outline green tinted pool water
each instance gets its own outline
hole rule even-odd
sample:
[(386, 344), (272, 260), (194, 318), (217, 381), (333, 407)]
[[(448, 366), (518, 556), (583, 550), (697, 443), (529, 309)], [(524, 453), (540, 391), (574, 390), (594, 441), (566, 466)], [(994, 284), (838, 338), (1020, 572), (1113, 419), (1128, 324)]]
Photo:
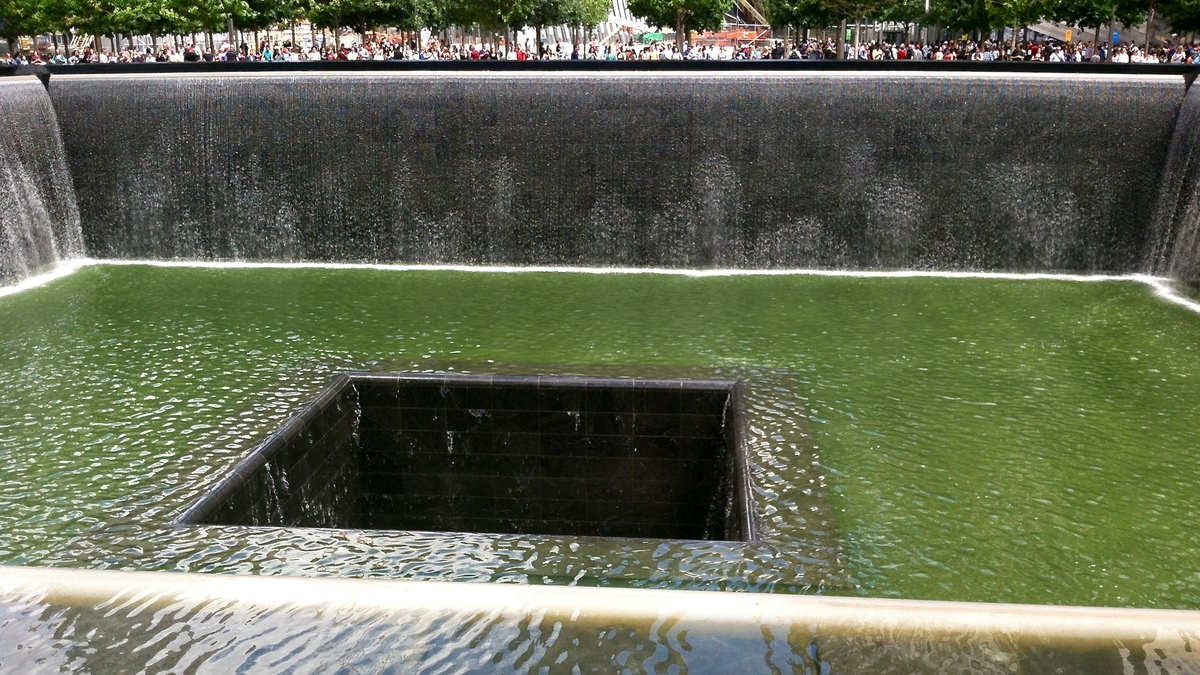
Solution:
[[(1158, 300), (1141, 282), (933, 278), (863, 278), (796, 275), (692, 277), (646, 274), (510, 273), (312, 269), (225, 269), (92, 266), (54, 283), (0, 300), (0, 563), (279, 574), (340, 575), (844, 593), (931, 599), (1200, 608), (1200, 576), (1192, 553), (1199, 548), (1200, 455), (1200, 315)], [(754, 544), (632, 542), (446, 534), (172, 528), (166, 525), (340, 368), (451, 369), (479, 372), (721, 375), (746, 380), (751, 405), (756, 485), (766, 541)]]

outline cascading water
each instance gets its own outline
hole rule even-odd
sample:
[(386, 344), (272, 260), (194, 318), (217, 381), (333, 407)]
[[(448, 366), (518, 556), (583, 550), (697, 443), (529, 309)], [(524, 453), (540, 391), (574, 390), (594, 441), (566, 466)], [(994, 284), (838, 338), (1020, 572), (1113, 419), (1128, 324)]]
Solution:
[[(1079, 76), (1035, 73), (612, 73), (433, 73), (401, 72), (54, 76), (49, 89), (60, 116), (91, 255), (102, 258), (314, 261), (714, 268), (781, 268), (1140, 272), (1150, 244), (1150, 220), (1177, 110), (1185, 92), (1183, 77)], [(116, 175), (89, 170), (97, 156), (124, 168)], [(95, 124), (97, 119), (123, 120), (120, 128)]]
[(1157, 274), (1189, 282), (1200, 281), (1200, 156), (1193, 151), (1200, 142), (1200, 91), (1192, 86), (1180, 110), (1163, 173), (1162, 187), (1155, 217), (1157, 232), (1151, 263), (1153, 271)]
[(79, 213), (59, 131), (57, 118), (46, 90), (38, 80), (31, 78), (0, 78), (0, 285), (8, 284), (45, 269), (57, 262), (83, 256), (83, 245)]

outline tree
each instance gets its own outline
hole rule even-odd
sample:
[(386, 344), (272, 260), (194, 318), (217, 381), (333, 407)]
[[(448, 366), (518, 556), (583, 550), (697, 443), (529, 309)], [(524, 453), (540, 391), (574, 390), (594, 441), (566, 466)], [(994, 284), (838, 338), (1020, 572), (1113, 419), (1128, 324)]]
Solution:
[(421, 9), (422, 22), (424, 26), (441, 33), (451, 26), (471, 26), (473, 21), (470, 0), (424, 0)]
[(994, 29), (1001, 29), (1010, 24), (1007, 18), (1009, 10), (1002, 0), (931, 0), (929, 22), (956, 30), (989, 32)]
[(679, 51), (683, 50), (685, 37), (689, 32), (697, 30), (718, 30), (723, 26), (725, 13), (731, 6), (730, 0), (629, 0), (629, 9), (635, 15), (645, 19), (649, 24), (662, 27), (674, 26), (676, 34), (676, 44)]
[[(1155, 4), (1161, 4), (1156, 0), (1059, 0), (1050, 8), (1054, 19), (1061, 22), (1095, 30), (1097, 42), (1099, 40), (1101, 27), (1105, 25), (1109, 26), (1108, 44), (1112, 44), (1113, 32), (1117, 23), (1126, 26), (1140, 25), (1144, 20), (1148, 11), (1152, 12)], [(1111, 61), (1112, 50), (1108, 49), (1108, 54)]]
[(95, 48), (100, 48), (99, 36), (115, 33), (119, 28), (118, 20), (120, 16), (121, 4), (113, 0), (72, 0), (66, 8), (67, 13), (66, 20), (67, 24), (81, 33), (94, 36), (96, 40)]
[(177, 3), (177, 14), (181, 23), (174, 32), (184, 33), (209, 32), (219, 30), (237, 10), (240, 3), (236, 0), (184, 0)]
[[(824, 0), (824, 5), (829, 12), (839, 20), (839, 28), (837, 37), (836, 58), (840, 59), (844, 58), (844, 44), (847, 20), (853, 20), (857, 21), (865, 17), (872, 17), (879, 13), (889, 0)], [(859, 39), (859, 30), (855, 30), (855, 41)]]
[(1179, 34), (1194, 34), (1200, 32), (1200, 0), (1164, 0), (1160, 5), (1160, 17), (1171, 27), (1173, 31)]
[(1105, 0), (1058, 0), (1052, 10), (1056, 21), (1059, 21), (1068, 25), (1075, 25), (1082, 28), (1095, 30), (1095, 39), (1099, 42), (1100, 28), (1109, 21), (1110, 15), (1109, 3)]
[(71, 9), (64, 0), (4, 0), (0, 5), (0, 37), (4, 37), (15, 51), (18, 47), (20, 35), (32, 36), (45, 33), (66, 32), (68, 25), (66, 18)]
[(529, 5), (529, 13), (527, 17), (527, 25), (533, 26), (535, 30), (536, 53), (540, 55), (541, 49), (543, 28), (548, 25), (552, 26), (566, 23), (564, 12), (564, 5), (562, 0), (533, 0)]
[(879, 18), (883, 20), (915, 26), (922, 23), (928, 23), (925, 0), (895, 0), (882, 8), (882, 12)]
[(590, 29), (594, 28), (608, 18), (609, 0), (561, 0), (563, 4), (562, 15), (565, 24), (585, 26)]
[(350, 22), (350, 18), (355, 14), (359, 0), (312, 0), (308, 7), (307, 16), (315, 26), (333, 31), (334, 35), (334, 49), (340, 49), (341, 29)]
[(19, 50), (19, 36), (37, 34), (37, 23), (34, 17), (37, 10), (37, 3), (32, 0), (6, 0), (0, 7), (0, 37), (4, 37), (14, 51)]
[(524, 26), (530, 11), (530, 3), (522, 0), (474, 0), (470, 4), (473, 11), (471, 12), (472, 24), (488, 30), (498, 31), (511, 27), (520, 28)]
[(787, 26), (798, 30), (825, 27), (835, 23), (837, 19), (822, 0), (765, 0), (764, 7), (768, 21), (773, 26)]
[(1051, 6), (1048, 0), (1005, 0), (999, 4), (996, 14), (1001, 22), (998, 26), (1009, 25), (1014, 26), (1014, 39), (1016, 27), (1025, 27), (1039, 22), (1049, 14)]
[(235, 0), (229, 5), (230, 15), (237, 27), (243, 30), (256, 32), (268, 29), (271, 26), (282, 22), (297, 15), (301, 9), (288, 0)]
[(123, 0), (115, 15), (115, 21), (122, 31), (132, 35), (151, 35), (155, 44), (159, 35), (178, 33), (184, 30), (184, 18), (178, 13), (173, 5), (159, 0)]

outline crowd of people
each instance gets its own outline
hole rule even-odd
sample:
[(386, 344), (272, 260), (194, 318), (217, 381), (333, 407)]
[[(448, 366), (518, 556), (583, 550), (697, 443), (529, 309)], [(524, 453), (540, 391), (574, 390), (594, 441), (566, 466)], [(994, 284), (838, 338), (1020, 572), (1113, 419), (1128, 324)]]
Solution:
[[(225, 44), (216, 49), (190, 43), (179, 45), (167, 44), (142, 49), (126, 48), (113, 51), (88, 48), (78, 51), (52, 50), (0, 55), (0, 64), (25, 65), (59, 65), (89, 63), (169, 63), (250, 61), (257, 62), (432, 60), (601, 60), (610, 61), (649, 60), (699, 60), (832, 59), (838, 54), (836, 41), (814, 39), (786, 44), (781, 39), (740, 46), (686, 45), (681, 51), (672, 43), (653, 42), (648, 44), (544, 44), (536, 48), (531, 43), (510, 49), (504, 45), (450, 44), (434, 39), (423, 42), (396, 42), (383, 38), (350, 45), (294, 45), (290, 42), (263, 41), (254, 46)], [(1102, 43), (1044, 40), (1016, 42), (982, 41), (947, 41), (936, 44), (871, 42), (843, 44), (844, 58), (867, 60), (934, 60), (1080, 62), (1102, 62), (1108, 59), (1108, 46)], [(1167, 45), (1145, 49), (1131, 43), (1113, 48), (1112, 61), (1118, 63), (1169, 63), (1190, 64), (1200, 61), (1200, 48), (1190, 45)]]

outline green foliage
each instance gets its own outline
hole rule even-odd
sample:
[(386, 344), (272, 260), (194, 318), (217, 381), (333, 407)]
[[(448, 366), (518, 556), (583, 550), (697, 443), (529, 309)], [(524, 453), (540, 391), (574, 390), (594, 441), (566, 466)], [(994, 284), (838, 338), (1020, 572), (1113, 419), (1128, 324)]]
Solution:
[(725, 14), (733, 4), (728, 0), (630, 0), (629, 8), (634, 15), (644, 18), (650, 25), (664, 27), (674, 27), (678, 34), (689, 31), (704, 30), (718, 30), (723, 26)]
[(114, 0), (68, 0), (66, 7), (67, 12), (66, 23), (80, 33), (96, 35), (111, 34), (120, 28), (117, 20), (121, 6)]
[(1200, 0), (1165, 0), (1157, 6), (1161, 17), (1177, 34), (1193, 34), (1200, 33)]
[(64, 31), (68, 28), (67, 18), (71, 7), (62, 0), (3, 0), (0, 4), (0, 34), (15, 43), (18, 35), (32, 35), (54, 31)]
[(234, 13), (235, 3), (230, 0), (180, 0), (175, 5), (175, 14), (178, 18), (175, 32), (188, 33), (219, 30), (224, 27), (227, 19)]
[(420, 9), (424, 26), (440, 32), (451, 26), (472, 26), (472, 17), (471, 0), (423, 0)]
[(36, 3), (26, 0), (6, 0), (0, 7), (0, 35), (15, 45), (17, 36), (35, 34), (41, 31), (41, 26), (31, 18), (36, 11)]
[[(608, 0), (558, 0), (563, 4), (562, 15), (565, 24), (576, 25), (583, 25), (592, 29), (607, 19), (610, 4)], [(545, 2), (555, 0), (541, 0)]]
[(470, 4), (471, 9), (467, 15), (469, 19), (469, 25), (476, 25), (489, 30), (502, 30), (508, 27), (518, 29), (526, 25), (532, 10), (532, 2), (528, 0), (474, 0)]
[(798, 29), (826, 27), (837, 22), (837, 19), (822, 0), (764, 0), (764, 7), (768, 21), (774, 26), (790, 26)]
[(1026, 26), (1039, 22), (1050, 13), (1050, 0), (1004, 0), (998, 3), (992, 16), (1002, 25), (1015, 26)]
[(879, 15), (888, 4), (890, 0), (822, 0), (830, 13), (837, 18), (851, 21), (855, 19), (869, 19)]
[(928, 21), (923, 0), (895, 0), (882, 7), (879, 18), (885, 21), (891, 21), (906, 24), (915, 24)]
[(302, 14), (305, 7), (292, 0), (230, 0), (228, 17), (233, 19), (236, 26), (243, 30), (252, 31), (264, 30), (273, 25), (298, 16)]
[(1148, 10), (1153, 6), (1158, 4), (1156, 0), (1118, 0), (1112, 4), (1115, 6), (1115, 15), (1117, 22), (1126, 27), (1141, 25), (1146, 21)]
[[(306, 17), (319, 27), (335, 30), (350, 27), (360, 30), (386, 26), (411, 31), (426, 27), (441, 31), (451, 26), (478, 27), (495, 30), (568, 25), (596, 26), (607, 18), (610, 0), (0, 0), (0, 31), (10, 37), (69, 31), (90, 34), (182, 34), (205, 31), (222, 31), (230, 18), (242, 30), (258, 31)], [(1140, 25), (1150, 10), (1180, 33), (1200, 33), (1200, 0), (932, 0), (927, 14), (924, 0), (763, 0), (768, 20), (777, 27), (818, 28), (858, 19), (927, 24), (965, 31), (988, 31), (1049, 20), (1092, 29), (1106, 26), (1113, 17), (1123, 26)], [(681, 42), (689, 31), (720, 29), (733, 0), (630, 0), (629, 9), (652, 25), (675, 28)]]
[(114, 16), (115, 23), (123, 28), (126, 34), (150, 34), (159, 35), (182, 31), (186, 22), (184, 17), (176, 11), (176, 7), (161, 0), (123, 0)]
[(956, 30), (971, 31), (977, 30), (988, 31), (1016, 25), (1023, 26), (1039, 21), (1048, 14), (1048, 0), (932, 0), (930, 11), (930, 19), (937, 24)]
[(1097, 28), (1107, 23), (1111, 17), (1110, 4), (1108, 0), (1058, 0), (1054, 12), (1055, 16), (1063, 20), (1067, 23), (1085, 28)]

